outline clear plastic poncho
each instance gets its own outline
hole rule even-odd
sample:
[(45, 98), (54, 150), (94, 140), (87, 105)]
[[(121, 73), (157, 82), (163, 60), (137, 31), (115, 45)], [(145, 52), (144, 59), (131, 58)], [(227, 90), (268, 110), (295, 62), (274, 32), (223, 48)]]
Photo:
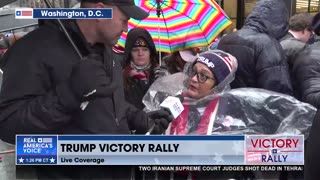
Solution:
[[(303, 135), (307, 138), (316, 112), (316, 108), (309, 104), (301, 102), (290, 96), (262, 89), (250, 88), (229, 89), (229, 84), (234, 78), (236, 67), (228, 77), (212, 90), (211, 94), (201, 99), (192, 99), (185, 96), (182, 103), (184, 106), (184, 111), (175, 119), (171, 123), (167, 130), (167, 134), (172, 134), (183, 135), (187, 134), (208, 135), (218, 134), (222, 135), (229, 134), (272, 134), (295, 135)], [(160, 109), (160, 104), (167, 96), (179, 96), (187, 89), (188, 83), (188, 75), (190, 67), (183, 73), (178, 73), (161, 78), (154, 82), (144, 97), (142, 102), (146, 105), (145, 111), (152, 111)], [(237, 65), (235, 60), (235, 67)]]

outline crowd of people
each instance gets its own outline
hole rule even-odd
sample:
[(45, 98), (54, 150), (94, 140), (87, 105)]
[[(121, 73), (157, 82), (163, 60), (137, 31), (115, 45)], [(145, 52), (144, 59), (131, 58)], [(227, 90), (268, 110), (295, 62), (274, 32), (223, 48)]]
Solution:
[[(0, 69), (4, 72), (0, 92), (0, 139), (14, 145), (16, 134), (172, 134), (177, 135), (194, 134), (211, 135), (213, 126), (210, 116), (222, 103), (219, 99), (207, 98), (220, 93), (239, 88), (257, 88), (294, 97), (298, 100), (310, 104), (301, 104), (310, 110), (309, 114), (313, 115), (316, 108), (320, 107), (320, 12), (314, 16), (307, 14), (297, 14), (289, 18), (288, 12), (284, 3), (277, 0), (260, 0), (246, 20), (242, 28), (224, 36), (213, 46), (215, 50), (203, 51), (198, 47), (183, 49), (159, 59), (158, 52), (150, 34), (146, 29), (136, 27), (129, 30), (123, 51), (115, 51), (115, 46), (122, 32), (128, 32), (128, 18), (140, 20), (147, 17), (148, 13), (136, 6), (132, 0), (81, 0), (81, 8), (113, 8), (113, 19), (94, 19), (64, 20), (63, 24), (72, 38), (72, 44), (66, 37), (65, 33), (56, 21), (49, 20), (42, 23), (39, 27), (22, 38), (6, 51), (0, 61)], [(184, 110), (175, 120), (168, 110), (162, 109), (146, 113), (143, 99), (149, 88), (157, 81), (176, 73), (183, 73), (186, 78), (181, 82), (185, 87), (180, 94), (183, 98)], [(130, 166), (112, 167), (72, 167), (54, 167), (38, 166), (37, 171), (39, 179), (56, 178), (65, 178), (84, 179), (92, 177), (110, 179), (131, 179), (133, 170)], [(312, 179), (317, 172), (318, 158), (310, 158), (320, 147), (317, 136), (320, 118), (319, 112), (314, 120), (307, 149), (306, 160), (307, 166), (306, 177)]]

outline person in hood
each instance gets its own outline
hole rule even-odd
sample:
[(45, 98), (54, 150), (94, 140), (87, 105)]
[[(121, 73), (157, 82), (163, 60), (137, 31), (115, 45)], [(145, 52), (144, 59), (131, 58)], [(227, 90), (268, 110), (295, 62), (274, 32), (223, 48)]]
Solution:
[(128, 33), (127, 38), (125, 46), (125, 67), (123, 71), (124, 81), (125, 96), (127, 101), (135, 106), (139, 109), (143, 109), (144, 107), (142, 100), (143, 97), (155, 79), (155, 69), (158, 65), (158, 62), (156, 48), (151, 36), (148, 31), (142, 28), (132, 28)]
[(170, 134), (177, 134), (181, 135), (188, 134), (206, 134), (210, 133), (209, 123), (211, 114), (217, 110), (219, 99), (211, 97), (226, 90), (230, 89), (229, 85), (234, 78), (234, 74), (237, 68), (237, 61), (235, 57), (225, 52), (218, 50), (203, 52), (199, 56), (189, 68), (187, 72), (188, 77), (186, 83), (187, 89), (182, 94), (184, 98), (183, 100), (184, 110), (177, 118), (173, 120), (169, 129)]
[[(143, 19), (149, 15), (140, 8), (135, 5), (133, 0), (81, 0), (81, 8), (112, 8), (113, 18), (109, 19), (90, 19), (62, 20), (78, 51), (72, 46), (56, 21), (47, 21), (38, 28), (17, 41), (5, 54), (0, 65), (3, 72), (3, 81), (0, 93), (0, 139), (10, 143), (15, 143), (15, 134), (130, 134), (133, 130), (138, 134), (145, 134), (151, 127), (155, 127), (153, 133), (162, 133), (171, 119), (170, 114), (164, 110), (148, 114), (131, 106), (125, 101), (122, 74), (122, 68), (119, 62), (114, 60), (112, 53), (112, 48), (118, 40), (122, 32), (128, 30), (128, 18)], [(37, 166), (39, 179), (90, 179), (94, 178), (101, 179), (130, 179), (131, 167), (98, 167), (94, 166), (90, 167), (71, 166), (65, 167), (57, 167)]]
[[(237, 61), (235, 57), (225, 52), (218, 50), (212, 50), (206, 52), (200, 53), (196, 60), (189, 66), (186, 72), (187, 78), (185, 83), (186, 89), (182, 94), (183, 98), (182, 102), (184, 109), (178, 117), (173, 120), (166, 133), (170, 135), (191, 135), (189, 134), (204, 135), (211, 134), (210, 124), (213, 125), (211, 116), (214, 115), (219, 107), (219, 98), (216, 98), (216, 95), (230, 89), (229, 84), (234, 79), (234, 75), (237, 68)], [(178, 179), (197, 179), (228, 178), (234, 176), (230, 174), (227, 175), (218, 173), (213, 174), (209, 174), (201, 172), (195, 172), (177, 171), (170, 175)]]
[(231, 54), (237, 58), (239, 66), (236, 75), (235, 79), (231, 84), (231, 88), (248, 87), (261, 88), (287, 94), (292, 95), (292, 88), (287, 63), (279, 41), (287, 32), (289, 15), (284, 2), (277, 0), (259, 0), (253, 10), (246, 19), (244, 26), (239, 30), (223, 37), (218, 45), (218, 49), (222, 50)]

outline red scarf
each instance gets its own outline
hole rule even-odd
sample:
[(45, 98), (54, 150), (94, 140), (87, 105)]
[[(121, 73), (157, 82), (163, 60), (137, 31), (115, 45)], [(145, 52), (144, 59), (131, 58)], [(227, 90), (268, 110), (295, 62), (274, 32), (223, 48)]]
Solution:
[(134, 79), (143, 80), (148, 80), (150, 75), (149, 71), (148, 70), (142, 71), (138, 71), (130, 66), (127, 66), (124, 71), (124, 72), (126, 76), (126, 77), (130, 77)]
[[(184, 105), (184, 110), (177, 118), (172, 121), (170, 129), (170, 134), (184, 135), (188, 134), (188, 123), (189, 107), (188, 105)], [(195, 133), (198, 134), (202, 135), (206, 135), (207, 133), (210, 121), (210, 117), (218, 107), (217, 104), (219, 100), (219, 98), (216, 98), (213, 100), (207, 105), (203, 114), (201, 117), (200, 122), (199, 122)]]

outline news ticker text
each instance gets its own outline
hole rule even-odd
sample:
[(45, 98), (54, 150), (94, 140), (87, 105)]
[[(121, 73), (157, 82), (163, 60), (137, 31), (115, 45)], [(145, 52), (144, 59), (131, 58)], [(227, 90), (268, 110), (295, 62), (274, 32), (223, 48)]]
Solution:
[(276, 165), (278, 166), (272, 165), (265, 166), (253, 165), (227, 165), (229, 166), (223, 165), (210, 165), (212, 166), (206, 165), (208, 166), (138, 166), (138, 170), (147, 172), (150, 171), (186, 171), (193, 172), (214, 171), (219, 171), (217, 172), (224, 171), (230, 171), (234, 172), (239, 171), (239, 172), (244, 171), (270, 171), (268, 172), (277, 171), (302, 171), (304, 170), (304, 166), (300, 165), (301, 166), (295, 165), (288, 166), (284, 166)]

